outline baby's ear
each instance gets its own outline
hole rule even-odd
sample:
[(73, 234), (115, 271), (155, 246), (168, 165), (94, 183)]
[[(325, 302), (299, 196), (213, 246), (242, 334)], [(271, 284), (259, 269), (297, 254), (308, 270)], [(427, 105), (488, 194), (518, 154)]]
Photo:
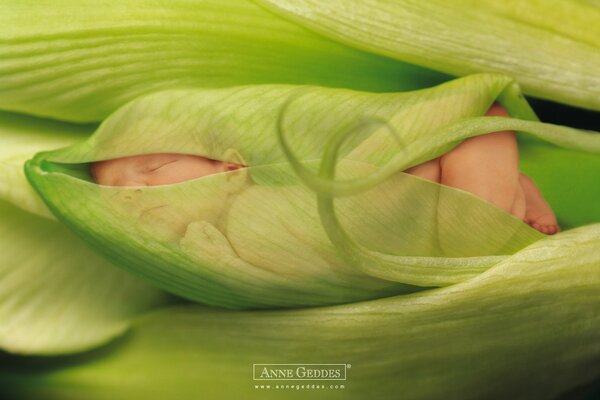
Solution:
[(249, 182), (249, 174), (246, 168), (247, 164), (239, 152), (235, 149), (229, 147), (223, 154), (222, 160), (225, 160), (225, 167), (227, 172), (232, 171), (239, 171), (235, 173), (227, 174), (226, 175), (227, 182), (234, 183), (228, 190), (230, 193), (234, 193), (246, 187)]
[(227, 162), (227, 166), (226, 167), (228, 171), (238, 169), (246, 166), (245, 161), (239, 152), (236, 149), (230, 148), (225, 150), (221, 159)]
[(226, 171), (231, 171), (236, 170), (243, 167), (243, 166), (238, 164), (227, 162), (226, 165)]

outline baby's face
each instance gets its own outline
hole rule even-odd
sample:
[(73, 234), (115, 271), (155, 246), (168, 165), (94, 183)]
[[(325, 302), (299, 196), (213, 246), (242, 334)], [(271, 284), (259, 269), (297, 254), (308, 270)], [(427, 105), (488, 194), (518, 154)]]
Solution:
[(176, 183), (198, 178), (217, 173), (234, 170), (243, 167), (240, 165), (222, 161), (209, 159), (201, 156), (178, 154), (151, 154), (125, 157), (117, 159), (97, 162), (92, 164), (90, 170), (93, 177), (98, 184), (110, 186), (150, 186), (170, 184)]

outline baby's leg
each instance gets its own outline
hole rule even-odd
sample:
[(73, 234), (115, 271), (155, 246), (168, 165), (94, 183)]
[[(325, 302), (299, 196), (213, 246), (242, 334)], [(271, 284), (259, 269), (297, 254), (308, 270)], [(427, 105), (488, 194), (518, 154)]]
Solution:
[[(440, 157), (410, 168), (404, 172), (470, 192), (521, 218), (525, 217), (525, 195), (519, 184), (518, 155), (518, 150), (514, 133), (506, 131), (492, 133), (467, 139), (457, 147)], [(508, 116), (507, 112), (500, 106), (494, 104), (486, 115), (501, 116)]]
[[(459, 160), (466, 154), (471, 156), (475, 155), (480, 156), (479, 152), (486, 149), (479, 149), (479, 143), (485, 143), (490, 139), (485, 139), (487, 135), (469, 139), (445, 155), (407, 169), (406, 173), (436, 182), (442, 183), (441, 159), (445, 159), (446, 169), (445, 184), (463, 189), (475, 194), (479, 194), (480, 190), (470, 190), (477, 186), (481, 186), (476, 182), (470, 182), (470, 177), (465, 177), (460, 181), (456, 178), (452, 179), (450, 175), (455, 166), (457, 170), (461, 165), (451, 165), (454, 158)], [(509, 115), (500, 107), (495, 105), (488, 111), (487, 115)], [(517, 153), (516, 157), (511, 157), (509, 161), (513, 162), (515, 158), (519, 159)], [(493, 146), (495, 139), (488, 143)], [(513, 148), (516, 153), (516, 141)], [(455, 154), (450, 158), (451, 152)], [(461, 185), (456, 187), (454, 183)], [(508, 136), (512, 133), (507, 132)], [(512, 140), (508, 137), (508, 141)], [(512, 146), (514, 144), (508, 143)]]
[[(476, 195), (521, 219), (525, 217), (526, 203), (525, 196), (519, 181), (520, 174), (518, 167), (518, 148), (514, 132), (508, 131), (501, 131), (474, 137), (467, 139), (451, 151), (440, 157), (441, 175), (440, 183), (470, 192)], [(501, 116), (508, 116), (507, 112), (499, 105), (493, 105), (486, 115)]]
[(439, 158), (437, 158), (426, 162), (412, 167), (404, 171), (404, 172), (429, 180), (439, 183), (440, 181), (440, 169)]
[(521, 219), (525, 217), (525, 197), (519, 182), (518, 157), (514, 135), (512, 132), (496, 132), (467, 139), (452, 151), (442, 156), (440, 160), (441, 170), (441, 183), (446, 185), (470, 192)]

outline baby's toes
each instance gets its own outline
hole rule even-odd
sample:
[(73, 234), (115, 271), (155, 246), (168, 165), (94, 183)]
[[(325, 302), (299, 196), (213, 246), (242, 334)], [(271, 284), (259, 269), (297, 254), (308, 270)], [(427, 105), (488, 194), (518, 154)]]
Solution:
[(552, 235), (557, 233), (561, 230), (560, 229), (557, 225), (545, 225), (537, 223), (533, 223), (531, 226), (535, 229), (544, 234), (548, 235)]
[(554, 215), (552, 214), (542, 214), (544, 215), (533, 216), (526, 216), (525, 220), (526, 220), (529, 225), (542, 233), (550, 235), (554, 234), (560, 231), (558, 223)]
[(557, 233), (560, 232), (560, 229), (558, 225), (549, 225), (547, 234), (552, 235)]

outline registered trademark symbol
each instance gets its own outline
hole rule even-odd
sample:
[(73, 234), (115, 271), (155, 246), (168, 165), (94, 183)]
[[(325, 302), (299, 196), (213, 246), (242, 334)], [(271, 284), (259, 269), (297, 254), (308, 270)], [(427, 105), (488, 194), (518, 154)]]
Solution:
[(352, 365), (351, 364), (347, 364), (346, 367), (347, 369), (348, 367), (348, 369), (352, 367)]

